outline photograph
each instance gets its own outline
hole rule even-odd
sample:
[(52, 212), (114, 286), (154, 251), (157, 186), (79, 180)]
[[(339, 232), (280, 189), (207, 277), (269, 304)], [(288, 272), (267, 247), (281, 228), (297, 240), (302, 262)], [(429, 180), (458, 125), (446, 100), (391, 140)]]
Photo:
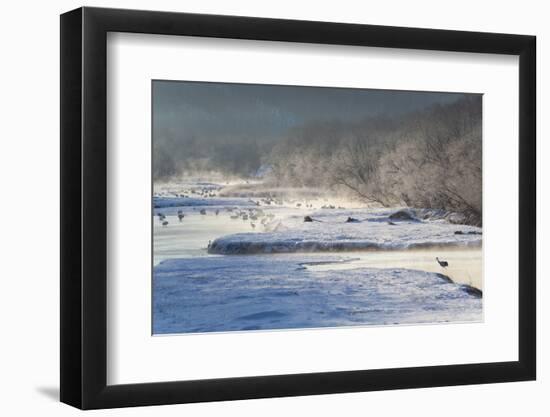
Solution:
[(152, 335), (242, 331), (258, 331), (483, 322), (482, 94), (189, 81), (181, 80), (152, 80)]

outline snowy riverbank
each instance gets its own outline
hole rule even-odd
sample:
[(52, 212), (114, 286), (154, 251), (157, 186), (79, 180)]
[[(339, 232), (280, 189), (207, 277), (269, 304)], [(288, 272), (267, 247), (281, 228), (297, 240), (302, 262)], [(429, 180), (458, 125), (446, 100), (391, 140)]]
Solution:
[[(373, 209), (335, 201), (293, 198), (224, 195), (222, 187), (208, 182), (195, 186), (171, 186), (154, 194), (153, 203), (154, 268), (153, 273), (153, 334), (159, 334), (352, 326), (482, 321), (482, 294), (468, 285), (482, 289), (482, 230), (477, 227), (453, 224), (445, 214), (419, 210), (394, 215), (401, 209)], [(448, 261), (448, 267), (443, 268), (435, 261), (436, 256)]]
[(473, 247), (480, 246), (482, 240), (481, 229), (477, 227), (452, 224), (444, 220), (397, 220), (390, 217), (396, 210), (362, 210), (329, 209), (315, 211), (308, 215), (312, 221), (304, 222), (304, 215), (295, 215), (280, 221), (274, 226), (273, 231), (258, 233), (240, 233), (221, 237), (213, 241), (209, 248), (209, 253), (230, 255), (242, 254), (309, 252), (333, 252), (367, 250), (382, 250), (415, 249), (429, 247)]
[[(403, 269), (384, 269), (364, 268), (340, 270), (336, 273), (329, 270), (317, 270), (311, 267), (319, 263), (319, 258), (305, 255), (264, 255), (260, 256), (222, 256), (167, 260), (155, 267), (153, 311), (153, 334), (208, 332), (239, 330), (286, 329), (367, 325), (460, 322), (473, 322), (482, 320), (482, 299), (466, 291), (468, 287), (450, 282), (441, 274)], [(350, 258), (329, 256), (321, 262), (344, 262)]]

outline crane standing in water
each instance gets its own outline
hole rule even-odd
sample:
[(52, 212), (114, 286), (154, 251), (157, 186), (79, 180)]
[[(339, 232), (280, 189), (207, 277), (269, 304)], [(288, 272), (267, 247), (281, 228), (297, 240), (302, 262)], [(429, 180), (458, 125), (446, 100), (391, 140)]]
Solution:
[(438, 262), (440, 266), (444, 268), (449, 266), (447, 265), (449, 265), (447, 261), (441, 260), (440, 261), (438, 257), (436, 257), (436, 261)]

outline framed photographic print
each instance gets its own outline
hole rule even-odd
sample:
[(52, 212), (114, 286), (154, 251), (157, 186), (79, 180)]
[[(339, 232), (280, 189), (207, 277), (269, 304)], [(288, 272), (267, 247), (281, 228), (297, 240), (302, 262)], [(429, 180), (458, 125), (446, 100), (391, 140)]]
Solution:
[(535, 37), (529, 36), (242, 17), (92, 8), (81, 8), (61, 15), (61, 401), (85, 409), (533, 380), (536, 374)]

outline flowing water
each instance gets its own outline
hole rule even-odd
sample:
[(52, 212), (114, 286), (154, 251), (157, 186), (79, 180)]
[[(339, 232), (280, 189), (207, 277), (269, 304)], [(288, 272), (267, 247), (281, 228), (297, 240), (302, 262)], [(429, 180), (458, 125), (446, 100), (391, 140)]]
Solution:
[[(455, 248), (443, 247), (435, 248), (384, 251), (338, 252), (337, 255), (353, 259), (351, 262), (308, 265), (309, 269), (321, 271), (363, 268), (400, 268), (441, 273), (449, 277), (455, 282), (467, 284), (482, 289), (483, 285), (483, 274), (482, 251), (481, 247), (459, 247)], [(153, 259), (155, 265), (166, 259), (212, 256), (207, 253), (208, 243), (221, 236), (236, 233), (261, 231), (261, 224), (253, 229), (249, 223), (240, 219), (233, 220), (229, 218), (229, 214), (221, 208), (219, 214), (215, 215), (216, 207), (209, 207), (206, 215), (200, 215), (200, 208), (192, 208), (188, 207), (184, 209), (185, 217), (181, 223), (176, 216), (167, 216), (168, 226), (163, 227), (156, 217), (153, 219), (154, 251)], [(286, 216), (297, 211), (292, 209), (279, 208), (276, 210), (280, 216)], [(437, 257), (448, 262), (448, 267), (441, 267), (435, 259)], [(313, 253), (307, 255), (322, 258), (329, 256), (325, 253)]]

